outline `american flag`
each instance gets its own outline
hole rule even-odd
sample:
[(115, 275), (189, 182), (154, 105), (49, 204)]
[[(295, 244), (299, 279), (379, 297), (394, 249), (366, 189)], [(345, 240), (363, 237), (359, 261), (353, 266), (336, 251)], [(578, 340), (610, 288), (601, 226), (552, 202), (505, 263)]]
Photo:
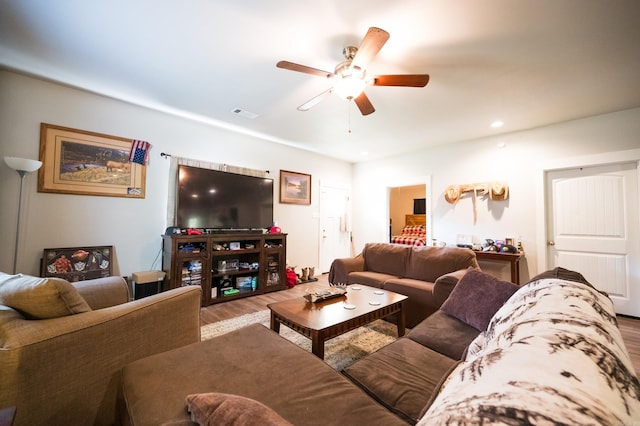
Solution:
[(139, 140), (133, 140), (129, 158), (129, 161), (132, 162), (144, 165), (148, 162), (148, 154), (151, 146), (148, 142)]

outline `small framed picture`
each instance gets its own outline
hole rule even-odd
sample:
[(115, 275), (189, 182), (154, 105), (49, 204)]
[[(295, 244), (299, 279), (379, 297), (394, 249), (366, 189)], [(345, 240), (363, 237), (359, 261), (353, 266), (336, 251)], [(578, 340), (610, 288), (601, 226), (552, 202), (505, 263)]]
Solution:
[(512, 238), (505, 238), (505, 244), (508, 245), (512, 245), (513, 247), (514, 243), (514, 239)]
[(306, 174), (281, 170), (280, 173), (280, 203), (292, 204), (311, 205), (311, 174)]
[(229, 245), (230, 250), (238, 250), (242, 247), (240, 247), (240, 242), (230, 242)]

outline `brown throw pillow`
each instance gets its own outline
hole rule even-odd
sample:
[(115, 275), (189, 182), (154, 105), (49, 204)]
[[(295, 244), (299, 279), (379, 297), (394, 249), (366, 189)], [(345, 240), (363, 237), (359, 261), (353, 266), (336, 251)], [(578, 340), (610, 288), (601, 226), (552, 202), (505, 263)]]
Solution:
[(19, 274), (15, 275), (0, 274), (0, 304), (8, 306), (22, 313), (28, 319), (45, 319), (54, 318), (91, 311), (90, 307), (80, 295), (75, 287), (65, 280), (58, 278), (42, 278)]
[(271, 426), (293, 426), (271, 409), (258, 401), (238, 395), (233, 395), (221, 393), (202, 393), (200, 394), (191, 394), (186, 397), (187, 408), (191, 415), (191, 420), (203, 426), (223, 425), (232, 426), (258, 425)]
[(503, 304), (520, 288), (516, 285), (506, 281), (502, 281), (482, 271), (470, 269), (461, 279), (441, 307), (442, 311), (462, 321), (480, 331), (485, 331), (492, 317)]

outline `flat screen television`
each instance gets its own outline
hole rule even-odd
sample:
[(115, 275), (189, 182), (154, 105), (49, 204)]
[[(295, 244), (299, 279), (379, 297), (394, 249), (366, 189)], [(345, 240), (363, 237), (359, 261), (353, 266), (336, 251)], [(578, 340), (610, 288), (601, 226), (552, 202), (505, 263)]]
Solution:
[(273, 179), (256, 177), (189, 166), (180, 165), (178, 171), (176, 226), (182, 228), (195, 228), (235, 230), (256, 230), (270, 227), (273, 222)]

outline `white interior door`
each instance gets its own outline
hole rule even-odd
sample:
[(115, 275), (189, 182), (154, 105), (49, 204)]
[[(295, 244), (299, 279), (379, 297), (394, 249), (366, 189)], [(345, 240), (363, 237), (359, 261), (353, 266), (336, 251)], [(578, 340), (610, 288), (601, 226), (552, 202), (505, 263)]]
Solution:
[(558, 266), (577, 271), (583, 274), (587, 280), (599, 289), (607, 292), (614, 302), (617, 313), (640, 317), (640, 219), (638, 211), (638, 164), (629, 163), (579, 168), (550, 172), (547, 178), (548, 211), (547, 258), (553, 267)]
[(321, 274), (329, 271), (331, 264), (335, 258), (350, 257), (350, 245), (349, 200), (349, 192), (344, 188), (340, 188), (321, 185), (320, 192), (320, 212), (319, 265)]

